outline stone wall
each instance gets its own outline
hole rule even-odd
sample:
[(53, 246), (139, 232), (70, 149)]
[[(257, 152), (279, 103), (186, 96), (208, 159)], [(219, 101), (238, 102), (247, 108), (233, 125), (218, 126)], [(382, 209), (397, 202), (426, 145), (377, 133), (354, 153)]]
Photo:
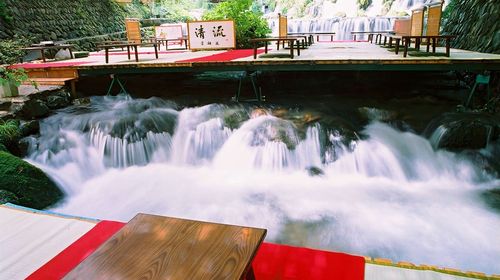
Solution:
[(452, 47), (477, 51), (484, 52), (495, 53), (500, 54), (500, 0), (452, 0), (445, 13), (446, 14), (445, 23), (443, 29), (443, 33), (457, 35), (457, 37), (452, 43)]
[[(15, 35), (32, 38), (34, 42), (48, 40), (57, 41), (106, 34), (115, 32), (124, 31), (124, 20), (127, 14), (125, 9), (112, 0), (74, 0), (70, 1), (64, 0), (0, 0), (6, 2), (6, 7), (10, 20), (0, 18), (0, 39), (4, 39), (11, 38)], [(83, 49), (92, 49), (96, 41), (86, 41), (71, 42), (78, 45)]]

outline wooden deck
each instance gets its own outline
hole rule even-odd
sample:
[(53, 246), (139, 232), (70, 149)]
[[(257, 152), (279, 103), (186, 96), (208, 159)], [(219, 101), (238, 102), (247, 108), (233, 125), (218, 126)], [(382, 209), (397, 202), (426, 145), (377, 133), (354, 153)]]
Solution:
[[(80, 75), (94, 75), (130, 73), (194, 72), (199, 71), (296, 71), (434, 71), (463, 70), (469, 71), (478, 70), (500, 70), (500, 55), (481, 53), (456, 49), (451, 49), (450, 57), (443, 56), (445, 49), (438, 47), (435, 56), (430, 53), (426, 56), (409, 56), (405, 58), (400, 54), (396, 54), (378, 45), (365, 42), (318, 42), (306, 49), (301, 51), (301, 55), (293, 58), (287, 57), (289, 50), (285, 49), (276, 50), (276, 46), (270, 46), (270, 52), (266, 55), (259, 55), (257, 59), (253, 59), (253, 53), (249, 50), (247, 55), (225, 58), (232, 51), (202, 51), (194, 52), (183, 50), (160, 50), (159, 59), (155, 59), (154, 48), (139, 48), (139, 62), (135, 62), (134, 58), (128, 59), (126, 51), (117, 50), (110, 53), (110, 61), (106, 65), (104, 51), (91, 53), (89, 57), (65, 61), (74, 63), (74, 66), (63, 66), (77, 69)], [(426, 46), (422, 46), (420, 54), (424, 54)], [(58, 67), (56, 61), (53, 66)], [(53, 63), (47, 63), (43, 66), (49, 65)]]

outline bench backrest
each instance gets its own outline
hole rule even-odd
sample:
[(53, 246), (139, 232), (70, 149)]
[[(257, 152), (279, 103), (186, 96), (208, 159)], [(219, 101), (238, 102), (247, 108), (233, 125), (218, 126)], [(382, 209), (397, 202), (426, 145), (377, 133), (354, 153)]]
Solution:
[(431, 36), (437, 36), (439, 35), (442, 11), (442, 2), (437, 5), (435, 5), (428, 7), (427, 24), (426, 35)]
[(125, 22), (126, 27), (127, 39), (130, 42), (137, 43), (141, 43), (141, 36), (140, 23), (138, 19), (126, 19)]
[(285, 37), (289, 34), (288, 33), (287, 16), (282, 16), (284, 15), (279, 14), (279, 37)]
[(424, 17), (424, 9), (417, 9), (419, 10), (414, 10), (412, 11), (411, 22), (411, 30), (410, 35), (413, 36), (419, 36), (423, 35)]
[(401, 36), (408, 35), (410, 34), (411, 26), (411, 19), (396, 19), (394, 25), (394, 33), (397, 35)]

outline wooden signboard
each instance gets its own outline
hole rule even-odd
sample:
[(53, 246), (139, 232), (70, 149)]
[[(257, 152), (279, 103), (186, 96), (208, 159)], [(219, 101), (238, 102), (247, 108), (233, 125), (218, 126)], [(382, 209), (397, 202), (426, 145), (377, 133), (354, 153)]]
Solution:
[(182, 25), (167, 25), (165, 26), (155, 26), (155, 37), (159, 39), (175, 39), (182, 38), (183, 36), (182, 29)]
[(125, 24), (126, 24), (127, 40), (130, 42), (137, 43), (141, 43), (141, 36), (140, 23), (138, 19), (126, 19)]
[(287, 17), (280, 14), (279, 15), (279, 37), (287, 37), (288, 33)]
[(236, 38), (234, 22), (233, 20), (222, 20), (218, 21), (192, 21), (187, 23), (189, 45), (191, 50), (203, 50), (226, 49), (234, 49), (236, 46)]

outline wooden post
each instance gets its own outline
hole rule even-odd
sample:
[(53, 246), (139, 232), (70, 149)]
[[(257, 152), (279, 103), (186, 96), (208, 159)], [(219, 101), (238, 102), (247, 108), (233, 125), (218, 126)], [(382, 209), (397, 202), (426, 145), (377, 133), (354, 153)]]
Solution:
[(404, 52), (403, 57), (407, 57), (408, 50), (410, 38), (408, 37), (404, 38), (406, 37), (403, 37), (404, 43)]
[(105, 46), (104, 49), (105, 47), (105, 59), (107, 65), (109, 62), (109, 47)]
[(449, 57), (450, 55), (450, 42), (451, 38), (450, 37), (446, 37), (446, 56)]
[(135, 54), (135, 58), (136, 62), (139, 62), (138, 53), (138, 45), (134, 45)]

